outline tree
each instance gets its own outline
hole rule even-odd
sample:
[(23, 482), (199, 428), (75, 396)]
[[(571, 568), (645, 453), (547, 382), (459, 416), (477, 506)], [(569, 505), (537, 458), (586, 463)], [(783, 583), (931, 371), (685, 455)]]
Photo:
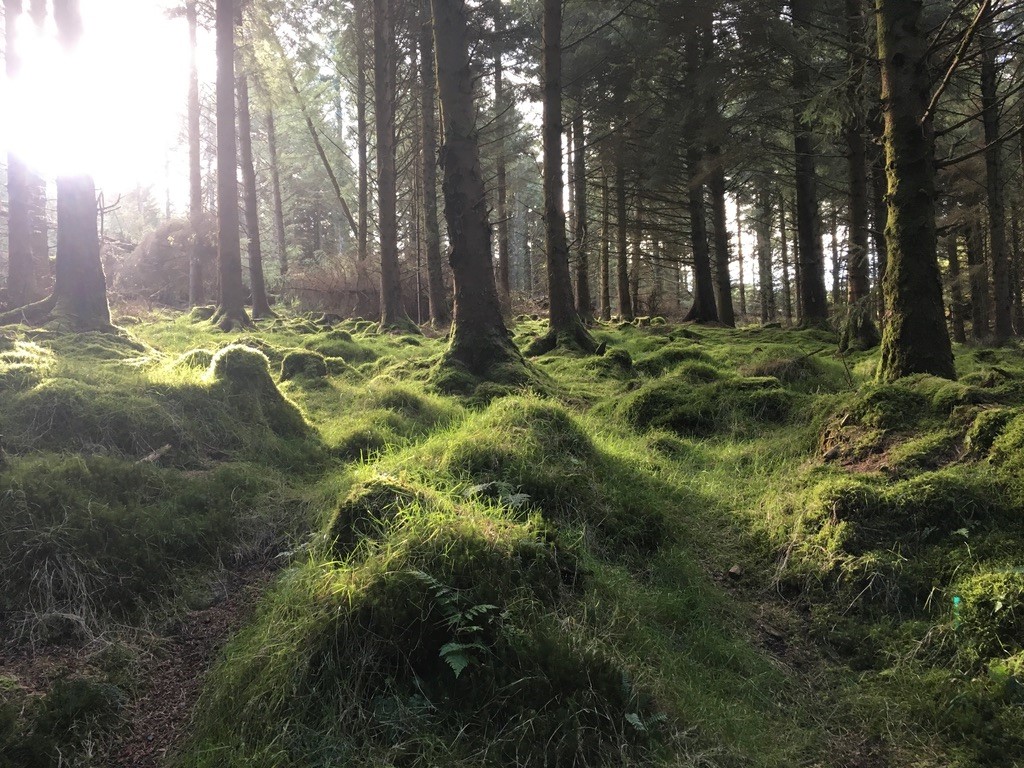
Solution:
[[(51, 319), (75, 331), (112, 331), (106, 292), (106, 283), (100, 259), (96, 192), (92, 178), (88, 175), (58, 176), (57, 183), (57, 203), (58, 213), (56, 270), (54, 291), (48, 298), (0, 315), (0, 325), (21, 322), (36, 323)], [(75, 48), (82, 34), (82, 24), (78, 0), (54, 0), (53, 13), (59, 41), (64, 48), (71, 50)], [(70, 132), (78, 115), (66, 115)]]
[(429, 307), (431, 322), (436, 326), (446, 326), (451, 320), (448, 304), (448, 298), (442, 268), (436, 194), (437, 180), (437, 134), (435, 100), (436, 87), (434, 46), (431, 23), (430, 0), (421, 0), (420, 38), (419, 42), (421, 75), (421, 140), (423, 207), (423, 214), (427, 268)]
[(239, 211), (239, 193), (237, 179), (237, 155), (235, 113), (235, 11), (233, 0), (216, 0), (215, 18), (217, 63), (217, 174), (218, 258), (220, 277), (220, 302), (212, 321), (223, 330), (252, 325), (244, 306), (245, 294), (242, 278)]
[(203, 266), (200, 256), (199, 225), (203, 212), (203, 195), (200, 138), (201, 134), (197, 31), (198, 25), (196, 0), (187, 0), (185, 10), (189, 33), (190, 55), (190, 66), (187, 111), (188, 141), (189, 147), (190, 195), (189, 220), (191, 225), (193, 242), (189, 259), (189, 304), (194, 307), (205, 302)]
[(405, 312), (402, 299), (401, 276), (398, 251), (396, 140), (396, 53), (394, 49), (395, 29), (393, 0), (374, 0), (373, 30), (374, 34), (374, 94), (378, 186), (378, 217), (381, 270), (380, 294), (381, 298), (381, 328), (409, 329), (412, 325)]
[(598, 345), (582, 323), (575, 307), (569, 265), (569, 254), (563, 198), (564, 191), (562, 145), (563, 131), (561, 66), (562, 58), (562, 11), (561, 0), (543, 0), (543, 45), (542, 68), (543, 112), (543, 172), (545, 236), (548, 274), (549, 332), (529, 346), (528, 354), (534, 355), (543, 354), (561, 344), (577, 347), (590, 352), (598, 351)]
[(884, 139), (888, 172), (887, 268), (884, 285), (886, 313), (879, 378), (888, 382), (915, 373), (927, 373), (951, 379), (956, 379), (950, 340), (946, 325), (936, 249), (934, 131), (929, 109), (928, 44), (921, 26), (923, 0), (876, 0), (878, 52), (882, 67), (882, 100), (884, 115)]
[(470, 68), (466, 0), (432, 0), (433, 21), (439, 94), (441, 100), (445, 141), (442, 152), (443, 186), (450, 246), (449, 259), (455, 282), (454, 320), (450, 345), (445, 356), (445, 364), (462, 366), (475, 376), (483, 378), (507, 378), (511, 370), (525, 374), (525, 365), (504, 324), (492, 266), (491, 230), (487, 217), (487, 205), (481, 165), (473, 102), (473, 73)]

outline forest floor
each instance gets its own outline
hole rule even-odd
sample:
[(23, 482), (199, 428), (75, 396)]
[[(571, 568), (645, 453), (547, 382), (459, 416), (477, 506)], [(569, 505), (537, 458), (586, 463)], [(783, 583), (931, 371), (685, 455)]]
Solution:
[[(0, 727), (0, 766), (542, 766), (817, 766), (824, 768), (1016, 766), (1024, 761), (1024, 357), (1020, 346), (957, 348), (959, 383), (918, 376), (890, 386), (873, 383), (877, 353), (836, 354), (835, 338), (825, 332), (674, 326), (655, 318), (594, 329), (610, 351), (601, 358), (555, 352), (531, 361), (528, 390), (483, 383), (437, 368), (444, 339), (379, 334), (372, 323), (302, 316), (268, 321), (245, 335), (224, 335), (181, 314), (120, 312), (120, 337), (20, 328), (0, 330)], [(520, 317), (514, 336), (522, 348), (545, 330), (542, 321)]]

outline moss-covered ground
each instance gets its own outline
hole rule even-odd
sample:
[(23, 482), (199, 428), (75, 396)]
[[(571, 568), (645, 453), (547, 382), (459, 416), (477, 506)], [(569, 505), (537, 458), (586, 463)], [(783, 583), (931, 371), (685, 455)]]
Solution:
[[(525, 387), (452, 381), (438, 366), (445, 338), (378, 334), (372, 323), (306, 317), (274, 319), (243, 335), (218, 333), (198, 318), (168, 314), (134, 319), (123, 336), (72, 336), (22, 328), (0, 330), (0, 767), (109, 765), (142, 700), (153, 695), (150, 670), (183, 616), (216, 605), (224, 573), (258, 568), (273, 578), (208, 673), (185, 734), (170, 744), (164, 763), (179, 766), (761, 766), (1012, 766), (1024, 764), (1024, 357), (1020, 348), (958, 348), (959, 383), (918, 376), (896, 384), (874, 384), (875, 354), (836, 355), (836, 338), (819, 331), (703, 329), (652, 322), (594, 329), (609, 351), (600, 357), (554, 353), (533, 359)], [(514, 332), (521, 349), (544, 332), (543, 322), (522, 318)], [(34, 657), (63, 659), (50, 670), (24, 662)]]

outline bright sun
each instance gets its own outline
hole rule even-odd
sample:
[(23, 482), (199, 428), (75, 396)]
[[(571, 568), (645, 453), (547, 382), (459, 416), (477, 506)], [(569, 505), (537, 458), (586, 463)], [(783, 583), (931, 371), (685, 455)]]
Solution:
[(86, 172), (94, 175), (99, 185), (121, 190), (162, 181), (178, 147), (186, 98), (189, 54), (184, 20), (167, 18), (163, 3), (134, 0), (81, 0), (84, 32), (77, 49), (67, 54), (59, 48), (51, 22), (40, 32), (26, 15), (16, 21), (22, 65), (21, 74), (12, 82), (4, 80), (0, 126), (0, 148), (14, 150), (45, 176)]

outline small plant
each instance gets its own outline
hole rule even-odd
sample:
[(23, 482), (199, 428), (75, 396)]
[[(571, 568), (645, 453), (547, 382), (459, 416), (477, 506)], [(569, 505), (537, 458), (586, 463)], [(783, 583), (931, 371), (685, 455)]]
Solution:
[(456, 679), (470, 666), (482, 663), (481, 654), (489, 653), (485, 641), (485, 634), (495, 628), (501, 617), (500, 608), (491, 604), (470, 605), (462, 592), (444, 584), (423, 571), (413, 571), (412, 575), (428, 587), (436, 604), (441, 611), (446, 625), (451, 632), (452, 639), (440, 648), (439, 655), (451, 669)]

